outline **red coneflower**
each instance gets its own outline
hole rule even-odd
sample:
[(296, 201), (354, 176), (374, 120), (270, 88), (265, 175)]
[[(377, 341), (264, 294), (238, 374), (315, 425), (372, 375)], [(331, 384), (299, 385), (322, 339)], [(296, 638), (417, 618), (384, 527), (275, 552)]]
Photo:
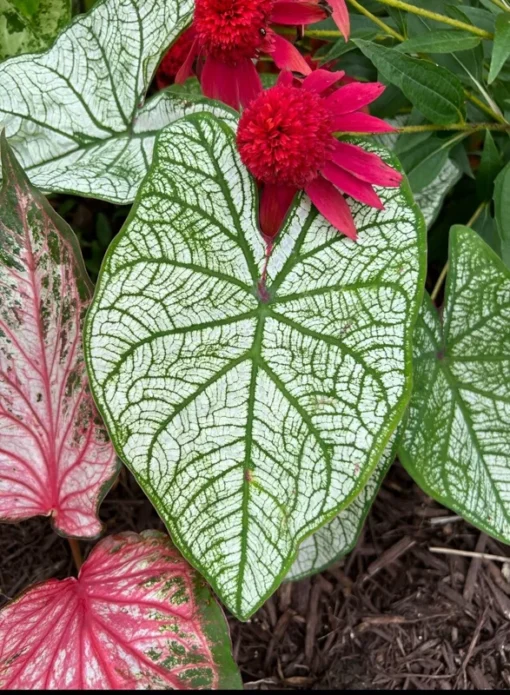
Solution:
[(382, 120), (360, 111), (379, 97), (385, 88), (383, 84), (354, 82), (336, 89), (335, 84), (344, 77), (344, 72), (330, 72), (320, 69), (307, 76), (302, 82), (296, 81), (289, 72), (282, 73), (276, 85), (260, 94), (244, 112), (240, 120), (237, 137), (238, 148), (244, 164), (261, 185), (260, 221), (262, 233), (269, 239), (275, 238), (296, 192), (303, 189), (321, 213), (332, 225), (351, 239), (356, 239), (357, 235), (350, 209), (342, 192), (367, 205), (381, 209), (383, 204), (372, 186), (399, 187), (403, 176), (383, 162), (377, 155), (368, 152), (356, 145), (336, 140), (333, 133), (383, 133), (395, 130)]
[(310, 67), (296, 48), (288, 41), (273, 31), (271, 24), (298, 26), (307, 25), (324, 19), (333, 12), (345, 37), (348, 38), (349, 26), (348, 15), (344, 0), (196, 0), (193, 24), (188, 32), (193, 32), (194, 37), (190, 50), (175, 78), (176, 83), (183, 83), (192, 72), (195, 59), (203, 93), (208, 97), (218, 99), (235, 108), (245, 107), (263, 89), (253, 61), (262, 53), (269, 54), (280, 69), (286, 69), (306, 75), (310, 72)]
[(180, 68), (190, 51), (194, 41), (194, 32), (191, 28), (183, 33), (175, 42), (167, 52), (158, 68), (156, 75), (156, 85), (158, 89), (163, 89), (173, 83)]

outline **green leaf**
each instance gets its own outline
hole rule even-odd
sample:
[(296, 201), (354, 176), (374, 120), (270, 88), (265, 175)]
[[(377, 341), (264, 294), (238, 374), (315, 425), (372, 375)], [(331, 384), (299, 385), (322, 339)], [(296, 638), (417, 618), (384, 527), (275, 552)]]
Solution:
[[(442, 207), (444, 201), (449, 192), (461, 177), (461, 172), (459, 167), (450, 160), (447, 160), (443, 168), (432, 182), (421, 191), (415, 194), (415, 201), (421, 210), (428, 228), (429, 229), (435, 221)], [(396, 133), (389, 133), (377, 137), (376, 140), (384, 146), (397, 152), (401, 150), (405, 152), (407, 151), (405, 144), (409, 136), (400, 135)], [(408, 124), (409, 120), (407, 116), (399, 116), (389, 122), (396, 127), (401, 127)]]
[(419, 193), (435, 181), (445, 166), (449, 156), (449, 152), (455, 145), (459, 141), (466, 137), (466, 133), (459, 133), (449, 138), (441, 138), (434, 136), (430, 137), (416, 147), (401, 154), (399, 154), (401, 162), (408, 177), (412, 189), (415, 193)]
[(506, 13), (501, 13), (496, 19), (496, 24), (494, 44), (488, 81), (490, 85), (498, 76), (504, 64), (510, 56), (510, 14)]
[(431, 300), (427, 296), (415, 331), (414, 366), (414, 390), (407, 421), (398, 448), (399, 458), (410, 474), (425, 492), (446, 506), (454, 510), (480, 529), (508, 543), (510, 539), (510, 360), (508, 348), (510, 341), (510, 273), (497, 256), (472, 229), (455, 225), (450, 234), (450, 271), (448, 275), (443, 326)]
[(34, 185), (45, 191), (78, 194), (122, 204), (131, 202), (151, 160), (155, 136), (162, 127), (190, 112), (209, 110), (232, 122), (234, 112), (220, 104), (202, 98), (165, 91), (157, 94), (144, 105), (145, 93), (164, 50), (182, 31), (191, 20), (192, 0), (102, 0), (87, 14), (77, 18), (59, 37), (50, 50), (43, 54), (17, 57), (0, 64), (0, 127), (4, 125), (10, 143)]
[(486, 131), (484, 146), (479, 168), (477, 174), (477, 190), (481, 200), (486, 200), (488, 201), (492, 199), (494, 182), (496, 177), (501, 169), (502, 165), (501, 157), (495, 143), (490, 131)]
[(371, 477), (356, 499), (343, 511), (331, 521), (323, 526), (305, 540), (300, 546), (296, 559), (285, 579), (296, 581), (323, 571), (348, 553), (354, 548), (382, 482), (395, 457), (394, 452), (394, 437), (393, 443), (388, 446)]
[(39, 0), (35, 3), (22, 3), (18, 0), (0, 0), (0, 61), (6, 58), (24, 53), (42, 51), (50, 45), (58, 33), (67, 25), (71, 18), (71, 0)]
[[(257, 226), (258, 201), (255, 184), (239, 160), (233, 130), (210, 114), (196, 114), (172, 124), (160, 133), (151, 170), (141, 187), (127, 222), (107, 253), (86, 327), (86, 352), (93, 391), (119, 453), (154, 504), (184, 555), (204, 574), (228, 608), (242, 620), (250, 616), (276, 588), (290, 568), (300, 542), (347, 506), (365, 486), (403, 413), (411, 388), (411, 332), (416, 316), (424, 279), (424, 224), (407, 188), (379, 190), (386, 208), (381, 211), (352, 203), (360, 237), (353, 243), (328, 225), (304, 196), (298, 198), (268, 258), (266, 288), (260, 289), (267, 252)], [(390, 154), (372, 145), (368, 147), (396, 166)]]
[(439, 30), (434, 31), (411, 38), (400, 44), (397, 48), (398, 52), (409, 53), (435, 53), (446, 54), (471, 49), (479, 45), (482, 40), (478, 37), (464, 31)]
[(510, 164), (509, 162), (496, 178), (494, 190), (494, 207), (496, 224), (501, 242), (501, 254), (505, 264), (510, 268)]
[(456, 76), (447, 70), (432, 63), (402, 55), (398, 51), (383, 47), (370, 42), (355, 40), (354, 42), (360, 49), (373, 63), (379, 71), (384, 79), (400, 88), (405, 95), (421, 112), (426, 118), (435, 123), (446, 124), (462, 121), (465, 116), (464, 97), (462, 85)]

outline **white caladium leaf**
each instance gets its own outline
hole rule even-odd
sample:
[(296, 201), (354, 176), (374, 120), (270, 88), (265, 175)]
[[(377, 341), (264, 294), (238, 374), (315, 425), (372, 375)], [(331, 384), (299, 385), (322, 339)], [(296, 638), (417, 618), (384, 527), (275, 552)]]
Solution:
[(327, 224), (304, 197), (294, 207), (269, 256), (257, 226), (257, 195), (253, 181), (239, 160), (232, 129), (209, 114), (195, 114), (177, 122), (160, 133), (153, 164), (124, 227), (107, 254), (87, 323), (85, 343), (92, 388), (116, 447), (162, 516), (179, 548), (208, 579), (231, 611), (242, 619), (249, 617), (278, 585), (290, 567), (300, 541), (344, 508), (364, 486), (402, 415), (410, 393), (411, 361), (411, 330), (417, 315), (424, 272), (423, 222), (407, 188), (380, 191), (386, 206), (384, 212), (355, 205), (354, 213), (360, 234), (358, 243), (347, 240)]
[(0, 612), (0, 690), (155, 690), (241, 689), (241, 682), (230, 652), (230, 641), (226, 622), (221, 610), (205, 583), (180, 555), (162, 533), (145, 532), (140, 535), (127, 533), (111, 536), (98, 543), (82, 567), (77, 579), (53, 580), (32, 587)]
[(71, 18), (71, 0), (0, 0), (0, 60), (23, 53), (43, 50), (49, 46), (60, 30), (64, 28)]
[(14, 521), (37, 515), (50, 515), (57, 530), (66, 536), (95, 537), (101, 529), (97, 508), (117, 470), (115, 453), (96, 410), (89, 390), (82, 345), (82, 322), (92, 296), (92, 288), (84, 267), (78, 243), (72, 231), (39, 193), (32, 188), (2, 136), (2, 157), (5, 176), (0, 200), (0, 519)]
[(144, 103), (145, 93), (163, 52), (191, 21), (193, 0), (102, 0), (89, 13), (75, 19), (46, 53), (16, 57), (0, 64), (0, 129), (4, 126), (9, 140), (32, 183), (47, 192), (75, 193), (122, 204), (131, 202), (152, 158), (155, 135), (164, 126), (190, 112), (208, 110), (232, 122), (235, 113), (221, 104), (195, 96), (164, 91)]
[(394, 435), (391, 441), (364, 488), (351, 504), (331, 521), (327, 523), (303, 541), (299, 548), (297, 556), (286, 578), (288, 580), (299, 580), (323, 571), (347, 554), (354, 548), (381, 484), (395, 458), (394, 441)]
[(450, 237), (450, 271), (448, 275), (443, 323), (427, 295), (415, 332), (414, 378), (415, 382), (407, 421), (399, 445), (399, 458), (418, 484), (430, 495), (487, 533), (510, 543), (510, 352), (510, 273), (501, 260), (479, 236), (469, 228), (459, 226), (452, 229)]

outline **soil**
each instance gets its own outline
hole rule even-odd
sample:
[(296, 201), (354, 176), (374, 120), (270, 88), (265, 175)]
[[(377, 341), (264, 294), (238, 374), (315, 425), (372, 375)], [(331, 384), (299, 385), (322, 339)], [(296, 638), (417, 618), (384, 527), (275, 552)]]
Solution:
[[(510, 548), (489, 538), (425, 496), (397, 463), (384, 483), (354, 552), (322, 574), (296, 583), (286, 583), (246, 624), (229, 617), (235, 658), (240, 666), (246, 689), (273, 690), (326, 689), (457, 690), (510, 688)], [(0, 601), (5, 602), (30, 584), (52, 577), (64, 577), (75, 572), (67, 541), (54, 534), (47, 519), (33, 519), (26, 522), (0, 527)], [(106, 498), (100, 510), (106, 533), (162, 527), (160, 520), (129, 473), (124, 469), (114, 490)], [(509, 564), (453, 554), (450, 550), (483, 552), (509, 557)], [(429, 550), (433, 547), (447, 548), (447, 555)], [(86, 556), (93, 544), (82, 543), (82, 550)]]

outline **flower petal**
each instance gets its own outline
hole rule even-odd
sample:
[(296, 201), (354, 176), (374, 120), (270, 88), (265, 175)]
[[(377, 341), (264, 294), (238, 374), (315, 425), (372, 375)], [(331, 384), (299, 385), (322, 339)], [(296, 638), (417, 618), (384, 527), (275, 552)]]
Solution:
[(378, 83), (365, 83), (356, 82), (345, 85), (326, 98), (326, 104), (332, 111), (336, 115), (342, 115), (352, 113), (375, 101), (385, 90), (385, 85)]
[(343, 169), (351, 173), (360, 179), (374, 185), (386, 187), (399, 187), (403, 177), (401, 173), (397, 171), (385, 163), (380, 157), (375, 154), (367, 152), (360, 147), (352, 144), (335, 141), (335, 148), (331, 156), (331, 161)]
[(271, 240), (275, 238), (285, 218), (289, 208), (298, 189), (290, 186), (269, 184), (264, 184), (260, 197), (260, 205), (259, 218), (261, 230), (263, 234), (266, 238)]
[(260, 77), (253, 62), (247, 59), (238, 63), (236, 74), (238, 88), (239, 102), (243, 108), (247, 107), (252, 100), (262, 91), (262, 85)]
[(195, 40), (192, 45), (188, 54), (184, 62), (176, 74), (174, 82), (177, 84), (183, 84), (188, 77), (193, 74), (193, 63), (198, 54), (198, 41)]
[(241, 106), (245, 106), (262, 91), (262, 86), (257, 72), (251, 60), (247, 59), (238, 62), (235, 66), (227, 64), (208, 55), (201, 74), (201, 84), (204, 95), (210, 98), (220, 100), (238, 111)]
[(319, 176), (306, 186), (305, 191), (319, 211), (334, 227), (351, 239), (356, 240), (357, 236), (356, 230), (350, 209), (343, 196), (333, 184)]
[(294, 80), (294, 78), (291, 72), (284, 70), (282, 70), (279, 75), (277, 79), (276, 84), (280, 86), (291, 86)]
[(352, 174), (342, 169), (333, 163), (326, 163), (321, 172), (324, 177), (349, 196), (362, 203), (375, 208), (383, 209), (383, 204), (379, 197), (375, 192), (370, 184), (357, 178)]
[(340, 80), (345, 77), (345, 72), (341, 71), (331, 72), (324, 69), (315, 70), (305, 78), (302, 84), (302, 87), (310, 91), (314, 91), (320, 94)]
[(271, 22), (282, 25), (305, 25), (314, 23), (328, 18), (328, 12), (316, 2), (297, 0), (277, 0), (274, 5), (271, 15)]
[(307, 75), (311, 72), (311, 68), (297, 49), (287, 40), (275, 33), (271, 32), (272, 36), (272, 45), (270, 53), (274, 61), (278, 68), (288, 70), (302, 74)]
[(327, 0), (333, 11), (333, 19), (340, 30), (346, 41), (349, 39), (350, 31), (350, 22), (349, 15), (345, 0)]
[(332, 130), (339, 132), (366, 133), (385, 133), (394, 132), (395, 128), (387, 123), (383, 120), (364, 113), (356, 113), (338, 116), (334, 117), (332, 121)]

